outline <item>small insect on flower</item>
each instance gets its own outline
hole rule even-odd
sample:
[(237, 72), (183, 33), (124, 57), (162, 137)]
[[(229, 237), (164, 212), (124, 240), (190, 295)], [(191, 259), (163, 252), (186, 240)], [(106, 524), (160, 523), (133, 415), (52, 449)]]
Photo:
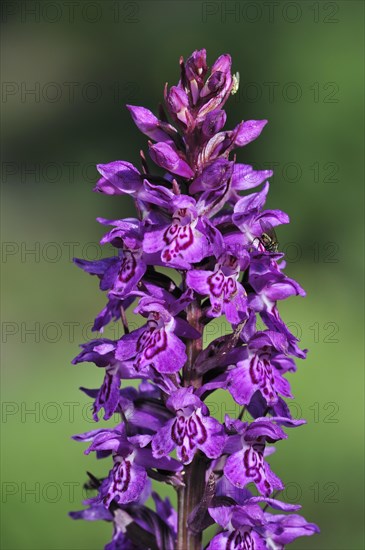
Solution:
[(99, 488), (102, 482), (102, 480), (95, 477), (92, 473), (88, 472), (87, 473), (87, 474), (89, 478), (83, 485), (83, 489), (86, 491), (93, 491)]
[(235, 95), (237, 92), (239, 88), (240, 78), (239, 72), (236, 72), (236, 73), (232, 75), (232, 84), (231, 95)]
[(274, 229), (270, 223), (266, 222), (260, 221), (260, 224), (263, 231), (260, 237), (256, 237), (253, 242), (258, 240), (260, 244), (264, 247), (266, 251), (275, 253), (278, 252), (279, 243), (278, 242), (276, 233)]

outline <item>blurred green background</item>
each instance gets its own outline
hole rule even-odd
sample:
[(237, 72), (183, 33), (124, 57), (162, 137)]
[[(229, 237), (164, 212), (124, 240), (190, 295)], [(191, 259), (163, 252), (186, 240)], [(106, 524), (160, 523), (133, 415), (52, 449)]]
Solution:
[[(138, 164), (138, 152), (147, 142), (134, 126), (123, 104), (142, 104), (154, 110), (161, 98), (165, 82), (177, 83), (179, 55), (186, 57), (196, 48), (206, 47), (210, 64), (224, 51), (233, 55), (233, 69), (241, 74), (240, 91), (228, 102), (228, 128), (243, 119), (267, 118), (270, 122), (259, 139), (238, 152), (238, 161), (275, 169), (268, 206), (288, 211), (293, 223), (279, 230), (279, 242), (288, 256), (287, 273), (301, 282), (309, 296), (282, 304), (281, 313), (311, 352), (291, 381), (295, 398), (293, 413), (308, 419), (307, 426), (291, 431), (270, 461), (275, 472), (287, 483), (286, 501), (303, 503), (303, 516), (321, 525), (321, 535), (296, 541), (292, 549), (361, 550), (364, 546), (362, 531), (363, 505), (363, 369), (361, 340), (363, 336), (362, 252), (363, 192), (363, 5), (361, 1), (232, 2), (158, 1), (3, 2), (2, 9), (2, 271), (2, 486), (1, 548), (5, 550), (98, 550), (111, 537), (110, 524), (72, 522), (66, 512), (81, 508), (86, 469), (102, 476), (108, 465), (83, 455), (83, 446), (69, 440), (72, 434), (92, 429), (88, 399), (78, 391), (78, 386), (98, 387), (102, 373), (92, 365), (70, 366), (80, 343), (91, 337), (90, 324), (105, 302), (95, 279), (79, 271), (70, 261), (72, 255), (94, 259), (102, 254), (97, 244), (102, 234), (95, 216), (113, 217), (133, 216), (132, 204), (122, 198), (113, 198), (91, 193), (97, 177), (94, 165), (122, 158)], [(219, 419), (236, 408), (220, 395), (208, 402)], [(225, 329), (219, 323), (211, 337)]]

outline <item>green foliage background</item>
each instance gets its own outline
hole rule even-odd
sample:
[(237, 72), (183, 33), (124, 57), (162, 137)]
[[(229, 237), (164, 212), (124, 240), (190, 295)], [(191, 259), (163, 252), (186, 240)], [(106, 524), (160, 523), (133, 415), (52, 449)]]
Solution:
[[(237, 153), (239, 161), (263, 167), (277, 162), (268, 205), (288, 211), (293, 223), (280, 229), (279, 241), (288, 254), (287, 273), (301, 282), (309, 296), (282, 303), (281, 312), (311, 352), (291, 380), (295, 399), (294, 412), (309, 419), (306, 426), (291, 431), (270, 461), (275, 472), (289, 485), (284, 497), (291, 502), (302, 502), (304, 517), (321, 525), (322, 535), (294, 542), (292, 549), (335, 550), (359, 550), (363, 548), (363, 369), (361, 340), (363, 336), (362, 244), (363, 198), (363, 2), (355, 1), (239, 2), (159, 1), (118, 2), (81, 0), (72, 19), (65, 2), (4, 2), (2, 43), (3, 114), (2, 209), (2, 481), (1, 549), (8, 550), (97, 550), (112, 536), (108, 524), (69, 521), (67, 511), (80, 509), (86, 469), (102, 475), (108, 466), (82, 454), (83, 446), (70, 440), (70, 435), (91, 429), (88, 400), (78, 390), (78, 386), (98, 387), (102, 373), (92, 365), (70, 366), (78, 344), (91, 336), (87, 325), (105, 304), (95, 279), (77, 270), (70, 261), (70, 248), (77, 256), (95, 257), (102, 230), (95, 221), (96, 215), (108, 218), (133, 216), (132, 204), (123, 198), (110, 198), (92, 193), (96, 163), (124, 159), (138, 164), (138, 150), (147, 143), (132, 124), (124, 103), (141, 104), (154, 110), (161, 98), (165, 82), (177, 83), (179, 55), (186, 57), (196, 48), (206, 47), (210, 64), (220, 53), (229, 52), (241, 77), (240, 91), (228, 104), (228, 128), (242, 119), (268, 118), (269, 123), (259, 140)], [(235, 407), (221, 395), (208, 401), (220, 419)], [(227, 328), (220, 321), (211, 332), (212, 338)], [(33, 87), (37, 95), (24, 93)], [(37, 335), (25, 332), (33, 326)]]

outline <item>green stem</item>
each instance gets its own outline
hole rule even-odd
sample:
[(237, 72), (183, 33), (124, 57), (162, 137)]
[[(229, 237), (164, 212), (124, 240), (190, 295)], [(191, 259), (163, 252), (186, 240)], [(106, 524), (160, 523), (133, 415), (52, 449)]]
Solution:
[[(203, 497), (205, 486), (205, 482), (206, 462), (200, 453), (196, 453), (192, 462), (185, 467), (183, 476), (184, 486), (178, 489), (178, 533), (176, 550), (201, 550), (202, 542), (202, 533), (194, 534), (188, 531), (188, 520), (189, 516), (193, 510), (199, 503)], [(196, 388), (201, 387), (201, 379), (194, 370), (194, 364), (197, 356), (203, 348), (202, 336), (200, 338), (188, 341), (186, 348), (187, 356), (187, 361), (183, 370), (183, 378), (182, 382), (185, 387), (192, 386)], [(202, 314), (200, 305), (198, 301), (194, 301), (188, 306), (187, 313), (187, 322), (202, 334), (204, 329), (201, 320)]]

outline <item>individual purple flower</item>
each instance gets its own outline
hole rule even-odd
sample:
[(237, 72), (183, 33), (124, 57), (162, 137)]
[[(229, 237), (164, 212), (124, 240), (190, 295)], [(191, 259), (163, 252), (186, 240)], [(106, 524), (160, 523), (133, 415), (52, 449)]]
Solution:
[[(146, 175), (143, 170), (140, 173), (132, 164), (121, 161), (117, 161), (102, 165), (98, 165), (98, 170), (103, 176), (98, 182), (94, 190), (109, 195), (131, 195), (135, 201), (140, 214), (147, 215), (153, 207), (152, 205), (167, 206), (173, 196), (173, 192), (165, 187), (148, 180), (155, 179), (159, 182), (169, 181), (161, 177), (154, 178), (150, 175)], [(129, 220), (118, 220), (122, 225), (127, 223)], [(100, 222), (103, 223), (102, 217)]]
[[(314, 524), (309, 523), (302, 517), (296, 514), (284, 515), (275, 515), (265, 512), (255, 503), (255, 499), (248, 499), (244, 506), (220, 506), (209, 508), (209, 512), (216, 523), (224, 529), (212, 539), (206, 550), (269, 550), (273, 548), (280, 550), (284, 550), (284, 545), (301, 536), (308, 536), (319, 532), (318, 527)], [(275, 507), (287, 511), (294, 510), (298, 507), (271, 500), (270, 504)]]
[(172, 86), (168, 92), (166, 98), (167, 104), (169, 108), (170, 113), (174, 115), (174, 118), (181, 123), (187, 126), (189, 122), (190, 117), (189, 112), (189, 99), (187, 93), (182, 89), (177, 86)]
[(190, 194), (195, 194), (203, 191), (212, 190), (219, 190), (221, 187), (226, 186), (233, 174), (234, 168), (234, 163), (225, 159), (220, 158), (209, 164), (203, 169), (199, 176), (194, 179), (189, 188)]
[[(240, 229), (240, 234), (233, 230), (226, 238), (226, 242), (230, 244), (230, 248), (234, 248), (234, 246), (250, 249), (260, 248), (260, 239), (266, 227), (271, 228), (290, 222), (287, 214), (278, 210), (263, 210), (269, 188), (267, 181), (259, 192), (247, 195), (239, 199), (234, 206), (234, 212), (232, 216), (232, 220), (236, 227)], [(266, 171), (260, 172), (247, 171), (248, 184), (243, 177), (238, 171), (232, 176), (232, 190), (240, 189), (240, 186), (249, 188), (261, 183)], [(260, 251), (264, 252), (265, 250), (262, 246)]]
[(163, 129), (164, 125), (150, 110), (140, 106), (127, 105), (128, 110), (129, 110), (134, 121), (139, 130), (147, 136), (155, 141), (161, 142), (170, 140), (169, 136)]
[(78, 259), (74, 262), (85, 271), (100, 278), (100, 286), (101, 290), (109, 290), (109, 295), (123, 299), (136, 289), (138, 283), (145, 273), (147, 268), (147, 264), (152, 262), (143, 252), (142, 247), (142, 242), (143, 236), (139, 220), (130, 219), (124, 220), (107, 220), (100, 218), (97, 220), (104, 225), (112, 225), (115, 227), (101, 239), (101, 244), (111, 243), (118, 248), (118, 255), (114, 257), (95, 261), (90, 261)]
[(215, 239), (217, 232), (205, 217), (199, 217), (195, 199), (182, 195), (177, 195), (172, 201), (170, 206), (172, 214), (171, 221), (164, 224), (157, 224), (151, 225), (144, 235), (143, 248), (146, 253), (153, 253), (161, 251), (161, 258), (165, 265), (184, 269), (190, 268), (191, 264), (200, 262), (203, 258), (209, 255), (213, 249), (213, 239)]
[(216, 266), (214, 271), (198, 270), (190, 271), (187, 276), (187, 285), (197, 292), (205, 296), (209, 296), (211, 306), (206, 314), (212, 317), (218, 317), (225, 314), (229, 322), (236, 325), (247, 317), (247, 296), (243, 287), (238, 281), (241, 269), (245, 269), (249, 262), (248, 254), (244, 254), (238, 259), (231, 255), (225, 254), (220, 260)]
[(129, 443), (126, 437), (124, 427), (121, 426), (113, 430), (96, 430), (73, 437), (78, 441), (92, 441), (91, 446), (85, 451), (86, 455), (92, 451), (96, 451), (99, 456), (105, 456), (114, 451), (114, 464), (107, 477), (103, 482), (100, 488), (99, 495), (90, 502), (102, 503), (108, 509), (113, 499), (118, 503), (125, 504), (138, 501), (142, 496), (143, 491), (147, 490), (148, 478), (143, 462), (138, 455), (138, 450), (133, 448)]
[(182, 80), (180, 80), (179, 85), (182, 88), (186, 87), (187, 88), (192, 105), (196, 104), (200, 96), (200, 92), (204, 85), (204, 80), (208, 69), (206, 61), (206, 49), (201, 49), (203, 50), (193, 52), (193, 53), (187, 60), (185, 64), (181, 58)]
[(123, 161), (116, 161), (108, 164), (99, 164), (97, 168), (102, 177), (97, 183), (95, 190), (109, 195), (122, 194), (135, 195), (142, 182), (141, 175), (139, 172), (131, 163)]
[(142, 298), (135, 312), (147, 317), (147, 325), (124, 336), (119, 341), (115, 357), (121, 361), (130, 361), (138, 372), (142, 372), (146, 367), (151, 366), (160, 373), (175, 373), (183, 367), (187, 359), (185, 349), (185, 345), (175, 332), (179, 329), (174, 318), (161, 301), (153, 298)]
[(120, 396), (120, 387), (121, 379), (128, 379), (139, 378), (147, 375), (142, 375), (129, 363), (122, 363), (118, 361), (115, 355), (117, 343), (107, 339), (94, 340), (82, 345), (83, 350), (72, 362), (76, 364), (83, 362), (93, 362), (99, 367), (105, 368), (105, 373), (103, 382), (100, 389), (90, 395), (95, 399), (93, 406), (93, 419), (98, 422), (98, 413), (103, 407), (105, 412), (104, 417), (105, 420), (109, 419), (114, 413), (118, 407)]
[(114, 465), (106, 482), (102, 488), (102, 496), (104, 505), (108, 508), (112, 500), (115, 500), (117, 503), (124, 504), (137, 501), (141, 495), (146, 486), (148, 478), (145, 469), (135, 461), (136, 456), (133, 452), (123, 456), (117, 456), (114, 461)]
[(169, 457), (163, 457), (155, 458), (150, 449), (137, 447), (128, 440), (125, 426), (121, 425), (111, 430), (105, 429), (91, 431), (74, 437), (78, 441), (92, 441), (90, 447), (86, 450), (85, 454), (95, 451), (99, 457), (104, 457), (113, 452), (113, 460), (114, 464), (107, 477), (101, 485), (98, 496), (90, 502), (102, 502), (108, 508), (113, 500), (120, 504), (126, 504), (145, 500), (145, 494), (150, 491), (150, 487), (146, 470), (150, 468), (154, 468), (176, 472), (183, 467), (175, 460)]
[(209, 139), (200, 150), (197, 156), (196, 164), (201, 168), (218, 158), (227, 158), (230, 153), (234, 148), (244, 146), (257, 138), (268, 121), (264, 120), (257, 121), (253, 119), (249, 121), (241, 122), (237, 127), (230, 131), (219, 132)]
[(139, 504), (132, 503), (118, 506), (114, 504), (113, 511), (106, 509), (103, 504), (91, 503), (88, 508), (77, 512), (71, 512), (69, 515), (74, 519), (83, 519), (89, 521), (103, 520), (108, 522), (113, 523), (113, 533), (112, 540), (105, 546), (105, 550), (138, 550), (152, 544), (154, 548), (172, 548), (176, 535), (176, 513), (172, 507), (168, 497), (164, 501), (154, 492), (151, 494), (155, 504), (156, 511), (151, 510), (145, 506), (143, 499), (141, 499)]
[(225, 423), (230, 434), (224, 450), (229, 456), (224, 467), (224, 474), (233, 485), (240, 488), (244, 488), (249, 483), (253, 482), (261, 494), (268, 497), (274, 490), (283, 490), (284, 486), (280, 479), (274, 474), (265, 459), (266, 443), (274, 443), (288, 437), (279, 425), (296, 426), (301, 424), (305, 421), (291, 421), (286, 418), (273, 417), (269, 418), (258, 418), (250, 423), (244, 423), (239, 420), (232, 421), (228, 416)]
[(305, 296), (305, 292), (297, 282), (283, 274), (279, 265), (273, 263), (269, 257), (264, 257), (260, 254), (251, 258), (249, 278), (249, 282), (256, 293), (257, 297), (251, 302), (251, 307), (254, 307), (257, 312), (263, 309), (271, 313), (277, 301), (282, 300), (295, 295)]
[(286, 343), (285, 339), (281, 334), (270, 331), (256, 333), (250, 340), (245, 351), (246, 356), (243, 360), (238, 362), (236, 367), (232, 369), (229, 373), (227, 381), (227, 386), (234, 399), (241, 405), (248, 405), (256, 391), (259, 391), (266, 402), (268, 406), (274, 405), (279, 399), (279, 394), (289, 398), (292, 397), (289, 384), (282, 374), (290, 370), (294, 370), (295, 366), (293, 361), (285, 355), (286, 347)]
[(198, 122), (205, 119), (208, 113), (222, 107), (228, 98), (231, 91), (233, 82), (231, 72), (231, 64), (232, 64), (230, 55), (224, 54), (218, 58), (212, 67), (210, 75), (200, 92), (200, 99), (202, 100), (203, 106), (199, 109), (197, 117)]
[(209, 139), (222, 130), (226, 122), (226, 115), (225, 111), (218, 109), (209, 112), (206, 116), (202, 125), (201, 130), (202, 134), (205, 139)]
[(190, 179), (193, 175), (193, 171), (187, 162), (177, 150), (174, 146), (164, 142), (160, 142), (155, 144), (151, 144), (149, 148), (149, 152), (152, 159), (156, 164), (173, 174), (181, 176)]
[(175, 417), (167, 422), (163, 428), (158, 431), (152, 439), (152, 449), (155, 457), (167, 456), (176, 447), (178, 459), (185, 464), (189, 464), (198, 450), (202, 451), (208, 458), (217, 458), (222, 452), (225, 440), (225, 436), (223, 428), (217, 420), (210, 416), (206, 405), (193, 393), (192, 388), (182, 388), (170, 396), (165, 405), (171, 410), (175, 412)]
[(280, 333), (285, 337), (288, 344), (288, 353), (302, 359), (306, 357), (307, 350), (303, 350), (298, 347), (297, 342), (300, 340), (292, 334), (280, 316), (278, 310), (276, 306), (271, 304), (269, 308), (261, 308), (263, 302), (259, 300), (260, 315), (269, 330), (276, 331)]

